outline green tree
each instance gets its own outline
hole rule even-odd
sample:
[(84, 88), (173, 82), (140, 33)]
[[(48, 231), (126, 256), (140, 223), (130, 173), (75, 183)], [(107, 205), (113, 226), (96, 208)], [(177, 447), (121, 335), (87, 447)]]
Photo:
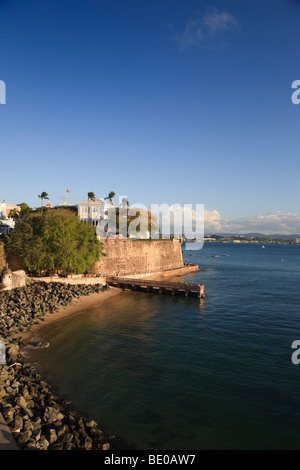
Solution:
[(32, 210), (32, 209), (29, 205), (24, 202), (17, 205), (19, 206), (21, 210), (20, 214), (21, 218), (22, 218), (29, 214)]
[(9, 211), (8, 217), (11, 218), (15, 220), (19, 219), (20, 215), (20, 212), (15, 208)]
[(4, 247), (4, 243), (0, 241), (0, 273), (1, 273), (6, 263), (5, 262), (5, 256)]
[(42, 201), (42, 206), (43, 208), (43, 203), (44, 199), (47, 199), (48, 201), (49, 197), (49, 196), (47, 192), (43, 192), (39, 195), (38, 196)]
[(96, 237), (94, 227), (82, 222), (75, 213), (65, 210), (51, 210), (43, 213), (39, 212), (30, 213), (28, 216), (20, 221), (11, 235), (7, 237), (7, 250), (8, 256), (13, 258), (17, 257), (20, 259), (23, 269), (29, 273), (37, 273), (42, 271), (57, 270), (67, 273), (83, 273), (93, 266), (94, 262), (98, 260), (102, 253), (102, 245)]
[(94, 193), (95, 192), (89, 192), (88, 195), (88, 200), (95, 201), (96, 201), (96, 197)]
[(115, 192), (111, 191), (112, 192), (109, 192), (108, 196), (104, 198), (105, 200), (108, 199), (109, 199), (109, 200), (112, 204), (112, 200), (115, 196)]

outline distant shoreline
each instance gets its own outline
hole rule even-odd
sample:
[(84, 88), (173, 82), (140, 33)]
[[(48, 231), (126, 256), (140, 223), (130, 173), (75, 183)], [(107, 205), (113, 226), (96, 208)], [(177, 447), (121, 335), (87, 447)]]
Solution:
[[(204, 244), (207, 243), (221, 243), (228, 244), (230, 243), (235, 245), (246, 244), (260, 245), (264, 244), (279, 245), (299, 245), (300, 247), (300, 243), (292, 241), (293, 240), (266, 240), (258, 241), (242, 239), (237, 241), (232, 240), (220, 239), (221, 240), (216, 239), (214, 240), (204, 240)], [(194, 240), (185, 240), (186, 243), (193, 243), (196, 241)]]

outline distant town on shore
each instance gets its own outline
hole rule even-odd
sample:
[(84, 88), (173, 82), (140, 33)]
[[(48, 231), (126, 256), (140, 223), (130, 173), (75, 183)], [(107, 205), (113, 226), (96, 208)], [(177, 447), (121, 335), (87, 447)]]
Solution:
[(205, 242), (212, 242), (235, 243), (249, 243), (258, 244), (262, 243), (281, 244), (300, 244), (300, 235), (295, 234), (287, 235), (280, 234), (268, 235), (263, 234), (259, 233), (250, 233), (241, 235), (229, 234), (215, 234), (208, 236), (203, 237)]

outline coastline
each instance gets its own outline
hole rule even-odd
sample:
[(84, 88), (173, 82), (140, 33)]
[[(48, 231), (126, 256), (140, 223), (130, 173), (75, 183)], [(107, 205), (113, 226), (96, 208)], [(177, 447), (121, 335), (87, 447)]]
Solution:
[[(89, 310), (95, 308), (101, 310), (101, 306), (110, 308), (122, 301), (119, 295), (124, 293), (120, 288), (105, 285), (97, 279), (70, 282), (66, 279), (62, 282), (50, 278), (34, 280), (25, 287), (3, 292), (2, 297), (8, 307), (6, 331), (4, 327), (2, 334), (7, 333), (7, 363), (1, 367), (0, 392), (0, 412), (3, 416), (3, 420), (9, 430), (12, 441), (6, 448), (10, 448), (15, 443), (20, 450), (74, 450), (78, 449), (111, 450), (128, 449), (128, 444), (123, 439), (99, 428), (96, 422), (87, 418), (74, 408), (70, 400), (58, 397), (48, 382), (47, 375), (38, 371), (27, 350), (33, 348), (46, 348), (52, 340), (46, 336), (54, 337), (72, 317), (85, 314)], [(3, 448), (3, 434), (0, 429), (0, 449)], [(15, 312), (16, 305), (19, 310), (17, 316)], [(15, 325), (12, 321), (11, 317), (15, 318)], [(36, 299), (33, 306), (32, 298)]]
[(40, 331), (45, 328), (49, 328), (52, 323), (56, 323), (65, 319), (70, 316), (84, 313), (84, 311), (88, 309), (102, 304), (103, 302), (108, 301), (117, 295), (121, 294), (122, 290), (111, 286), (108, 290), (100, 293), (92, 293), (87, 296), (82, 296), (78, 299), (74, 299), (69, 305), (65, 306), (60, 306), (57, 311), (53, 312), (49, 312), (43, 316), (43, 321), (38, 324), (31, 327), (29, 331), (23, 332), (20, 338), (23, 345), (26, 346), (35, 335)]
[(76, 410), (68, 399), (63, 399), (57, 396), (45, 377), (38, 373), (31, 359), (22, 354), (22, 350), (29, 342), (31, 347), (47, 347), (34, 342), (34, 335), (43, 328), (51, 329), (61, 321), (73, 315), (82, 314), (87, 310), (113, 300), (122, 290), (115, 288), (109, 288), (101, 283), (76, 283), (82, 286), (50, 281), (48, 282), (33, 282), (24, 287), (1, 292), (0, 313), (5, 311), (5, 320), (1, 323), (0, 336), (4, 343), (6, 350), (6, 361), (0, 365), (0, 417), (4, 424), (0, 430), (0, 450), (10, 450), (16, 447), (21, 450), (97, 450), (122, 449), (126, 445), (120, 438), (101, 429), (93, 419), (89, 421), (86, 417)]

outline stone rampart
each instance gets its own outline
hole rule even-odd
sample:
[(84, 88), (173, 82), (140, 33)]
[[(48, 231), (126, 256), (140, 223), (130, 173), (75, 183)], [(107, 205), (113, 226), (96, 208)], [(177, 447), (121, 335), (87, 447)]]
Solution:
[(181, 241), (177, 239), (167, 240), (144, 240), (122, 239), (108, 239), (103, 241), (105, 256), (101, 257), (99, 262), (95, 263), (95, 274), (99, 274), (103, 276), (117, 276), (132, 275), (150, 273), (156, 273), (184, 267), (181, 246)]

